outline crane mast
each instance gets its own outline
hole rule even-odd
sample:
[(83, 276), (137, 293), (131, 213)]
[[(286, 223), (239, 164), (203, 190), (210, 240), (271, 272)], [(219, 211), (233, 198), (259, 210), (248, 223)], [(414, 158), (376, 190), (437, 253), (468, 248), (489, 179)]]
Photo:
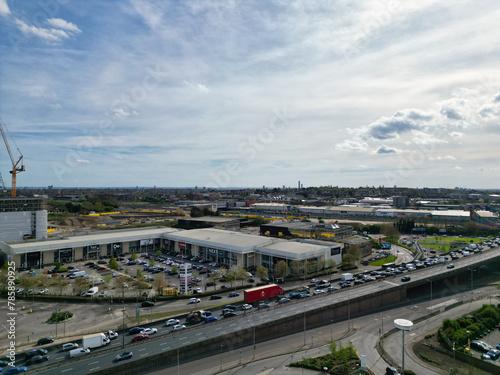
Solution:
[(1, 121), (0, 123), (0, 131), (2, 135), (5, 144), (12, 164), (12, 169), (10, 172), (12, 175), (12, 188), (11, 192), (12, 197), (16, 197), (16, 177), (17, 173), (25, 171), (25, 168), (22, 161), (23, 161), (23, 157), (22, 153), (20, 157), (16, 162), (14, 158), (3, 127)]

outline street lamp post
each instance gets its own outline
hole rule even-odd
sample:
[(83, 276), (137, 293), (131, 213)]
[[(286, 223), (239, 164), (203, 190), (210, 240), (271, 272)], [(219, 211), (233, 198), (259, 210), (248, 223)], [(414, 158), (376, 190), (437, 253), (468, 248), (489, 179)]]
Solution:
[(402, 331), (402, 373), (400, 374), (404, 375), (404, 332), (406, 331), (410, 331), (414, 324), (410, 321), (405, 319), (397, 319), (395, 320), (394, 321), (394, 326)]
[(222, 350), (223, 346), (221, 343), (220, 348), (220, 371), (222, 371), (222, 365), (223, 367), (222, 362)]

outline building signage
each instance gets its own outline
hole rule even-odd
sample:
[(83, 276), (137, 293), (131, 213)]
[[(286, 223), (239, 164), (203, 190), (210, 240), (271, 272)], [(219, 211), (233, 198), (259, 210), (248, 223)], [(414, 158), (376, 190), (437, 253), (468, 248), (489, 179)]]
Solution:
[(147, 239), (145, 240), (141, 240), (140, 243), (141, 246), (153, 245), (154, 241), (153, 239)]
[(89, 245), (88, 247), (88, 251), (91, 252), (101, 251), (100, 250), (100, 245)]
[(186, 247), (186, 243), (182, 242), (179, 242), (179, 247), (183, 249), (187, 248)]
[(120, 251), (122, 248), (122, 243), (114, 243), (112, 246), (113, 250), (116, 251)]

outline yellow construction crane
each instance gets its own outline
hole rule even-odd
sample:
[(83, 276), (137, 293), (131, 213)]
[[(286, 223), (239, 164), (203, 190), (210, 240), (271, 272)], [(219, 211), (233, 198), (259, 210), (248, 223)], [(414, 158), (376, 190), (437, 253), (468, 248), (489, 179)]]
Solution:
[(17, 150), (19, 151), (20, 157), (16, 162), (12, 154), (6, 135), (4, 129), (0, 121), (0, 131), (4, 140), (12, 165), (12, 169), (10, 172), (12, 175), (12, 197), (16, 197), (16, 177), (17, 173), (25, 171), (25, 168), (23, 164), (23, 156), (18, 147)]

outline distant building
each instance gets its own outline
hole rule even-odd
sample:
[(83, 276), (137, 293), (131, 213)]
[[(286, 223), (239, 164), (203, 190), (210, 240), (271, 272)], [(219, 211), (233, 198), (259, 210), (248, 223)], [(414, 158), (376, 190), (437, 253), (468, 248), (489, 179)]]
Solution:
[(362, 237), (356, 236), (340, 241), (344, 244), (344, 254), (353, 251), (359, 251), (360, 257), (364, 257), (368, 256), (372, 254), (372, 243), (370, 239)]
[(410, 202), (409, 197), (403, 196), (394, 196), (393, 199), (393, 206), (396, 208), (404, 208), (409, 206)]
[(350, 226), (343, 226), (335, 224), (309, 223), (310, 222), (277, 222), (270, 224), (264, 224), (260, 226), (260, 234), (264, 236), (291, 238), (298, 238), (334, 241), (350, 237), (353, 235), (353, 228)]
[(43, 198), (21, 198), (8, 198), (0, 199), (0, 241), (17, 241), (30, 238), (37, 239), (43, 239), (47, 237), (47, 211), (43, 209)]

